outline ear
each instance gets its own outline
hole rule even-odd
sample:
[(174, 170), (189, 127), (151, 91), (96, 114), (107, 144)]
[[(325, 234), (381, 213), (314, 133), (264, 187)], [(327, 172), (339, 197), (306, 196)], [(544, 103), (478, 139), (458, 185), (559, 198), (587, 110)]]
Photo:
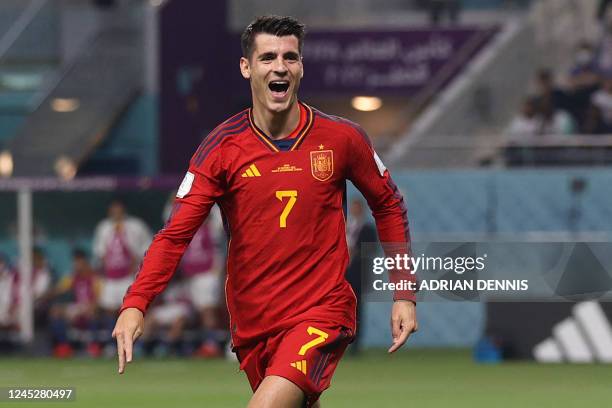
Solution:
[(241, 57), (240, 62), (240, 69), (242, 76), (246, 79), (250, 79), (251, 75), (250, 68), (250, 64), (248, 59), (244, 57)]
[(302, 79), (304, 75), (304, 71), (303, 58), (301, 55), (300, 58), (302, 67), (300, 79)]

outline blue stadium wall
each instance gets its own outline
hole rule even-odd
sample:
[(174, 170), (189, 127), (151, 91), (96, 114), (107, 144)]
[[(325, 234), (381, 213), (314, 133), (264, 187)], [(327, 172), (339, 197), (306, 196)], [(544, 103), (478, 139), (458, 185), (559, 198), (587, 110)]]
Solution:
[[(555, 170), (483, 170), (394, 172), (394, 179), (406, 197), (413, 240), (417, 241), (439, 237), (447, 240), (449, 235), (459, 238), (486, 234), (518, 235), (543, 233), (549, 240), (552, 234), (595, 234), (601, 239), (608, 239), (612, 231), (612, 169), (559, 169)], [(93, 229), (99, 219), (104, 218), (106, 205), (113, 194), (107, 193), (36, 193), (34, 199), (35, 224), (45, 233), (41, 244), (48, 254), (55, 271), (65, 273), (70, 268), (70, 249), (75, 245), (90, 246)], [(412, 339), (411, 346), (431, 346), (458, 347), (471, 346), (480, 336), (484, 323), (484, 308), (480, 303), (420, 303), (418, 310), (421, 329)], [(362, 342), (367, 346), (389, 346), (389, 322), (390, 303), (370, 303), (365, 305)], [(145, 191), (128, 193), (125, 198), (131, 212), (144, 218), (154, 231), (162, 226), (161, 212), (168, 192)], [(15, 258), (16, 244), (11, 237), (16, 213), (15, 193), (0, 193), (0, 250)], [(357, 196), (356, 190), (352, 187), (349, 192), (350, 197)]]
[[(552, 240), (570, 237), (574, 234), (608, 240), (612, 234), (612, 169), (571, 169), (539, 170), (501, 170), (429, 171), (396, 172), (393, 177), (406, 198), (413, 241), (436, 239), (442, 240), (501, 235), (518, 239), (522, 236)], [(420, 303), (417, 310), (420, 328), (411, 338), (409, 347), (472, 347), (481, 335), (485, 324), (485, 304), (473, 302), (447, 302), (443, 303)], [(388, 303), (366, 303), (364, 307), (362, 330), (364, 346), (385, 347), (390, 346), (389, 313), (392, 306)], [(359, 195), (353, 187), (350, 191), (350, 198)]]

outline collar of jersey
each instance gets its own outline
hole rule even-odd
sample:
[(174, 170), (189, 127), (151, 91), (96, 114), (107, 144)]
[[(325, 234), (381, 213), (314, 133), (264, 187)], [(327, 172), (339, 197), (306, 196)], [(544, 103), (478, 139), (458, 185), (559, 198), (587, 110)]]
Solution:
[[(302, 127), (298, 132), (293, 143), (286, 151), (292, 151), (297, 149), (309, 131), (312, 127), (314, 120), (314, 115), (311, 107), (299, 101), (297, 102), (306, 109), (306, 119)], [(280, 152), (279, 148), (273, 143), (273, 140), (260, 129), (256, 126), (253, 116), (253, 111), (250, 107), (248, 113), (249, 122), (254, 134), (270, 149), (275, 152)]]

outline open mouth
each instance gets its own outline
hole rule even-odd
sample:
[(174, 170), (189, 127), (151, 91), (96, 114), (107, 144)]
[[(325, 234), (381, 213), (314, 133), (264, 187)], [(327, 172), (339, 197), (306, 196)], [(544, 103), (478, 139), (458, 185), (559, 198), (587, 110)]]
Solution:
[(284, 94), (288, 90), (289, 86), (289, 82), (287, 81), (271, 81), (268, 85), (269, 89), (274, 93)]

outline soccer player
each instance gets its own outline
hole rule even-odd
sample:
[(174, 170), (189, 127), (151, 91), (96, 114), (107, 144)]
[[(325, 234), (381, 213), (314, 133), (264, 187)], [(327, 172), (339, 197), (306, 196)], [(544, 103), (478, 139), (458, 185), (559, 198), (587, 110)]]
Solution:
[[(113, 334), (118, 342), (119, 374), (132, 359), (133, 341), (142, 333), (143, 315), (152, 299), (162, 291), (175, 270), (185, 249), (214, 204), (221, 208), (229, 236), (226, 290), (233, 346), (254, 392), (248, 407), (286, 407), (319, 406), (318, 397), (329, 385), (333, 373), (346, 347), (354, 335), (356, 298), (344, 276), (348, 261), (343, 205), (347, 180), (351, 180), (366, 198), (376, 220), (379, 237), (383, 243), (393, 243), (396, 251), (410, 251), (406, 211), (402, 198), (363, 130), (352, 122), (320, 112), (298, 100), (297, 93), (304, 71), (302, 63), (303, 25), (289, 17), (266, 16), (258, 18), (247, 27), (241, 37), (243, 56), (240, 60), (241, 75), (250, 82), (253, 106), (223, 122), (206, 137), (191, 159), (188, 171), (177, 193), (177, 198), (171, 218), (153, 240), (135, 281), (127, 291)], [(391, 315), (393, 343), (388, 352), (396, 351), (417, 327), (413, 292), (395, 292)]]

